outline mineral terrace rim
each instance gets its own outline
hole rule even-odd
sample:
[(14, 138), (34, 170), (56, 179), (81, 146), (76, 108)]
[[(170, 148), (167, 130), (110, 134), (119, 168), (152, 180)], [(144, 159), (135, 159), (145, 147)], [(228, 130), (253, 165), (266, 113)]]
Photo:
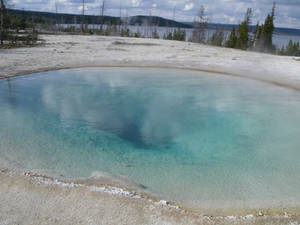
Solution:
[(286, 88), (291, 90), (300, 91), (300, 87), (296, 87), (276, 81), (273, 81), (265, 79), (261, 79), (256, 77), (251, 77), (246, 75), (236, 74), (238, 73), (223, 72), (219, 70), (214, 70), (197, 68), (189, 67), (164, 66), (158, 65), (146, 65), (124, 64), (89, 64), (87, 65), (80, 65), (57, 67), (33, 70), (26, 70), (21, 72), (15, 73), (9, 73), (6, 75), (0, 75), (0, 80), (11, 79), (11, 78), (20, 77), (37, 74), (38, 73), (54, 71), (74, 69), (89, 68), (134, 68), (157, 69), (163, 69), (167, 70), (170, 69), (191, 71), (198, 72), (205, 72), (217, 75), (224, 76), (228, 76), (246, 79), (265, 83), (274, 85), (280, 87)]

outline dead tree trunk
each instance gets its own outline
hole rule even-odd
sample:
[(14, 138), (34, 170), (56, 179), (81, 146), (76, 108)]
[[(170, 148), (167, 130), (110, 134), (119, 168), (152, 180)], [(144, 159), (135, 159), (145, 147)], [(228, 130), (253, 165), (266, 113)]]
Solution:
[(104, 16), (105, 4), (105, 0), (103, 0), (102, 3), (101, 11), (100, 13), (101, 19), (100, 30), (102, 33), (103, 29), (104, 21)]
[(119, 35), (121, 35), (122, 29), (122, 4), (120, 0), (120, 8), (119, 23)]
[(57, 34), (58, 27), (58, 23), (57, 19), (58, 15), (58, 6), (56, 0), (55, 3), (55, 31)]
[(0, 21), (1, 19), (0, 24), (1, 22), (0, 29), (0, 41), (2, 46), (4, 43), (4, 21), (5, 11), (5, 7), (4, 0), (1, 0), (1, 6), (0, 15), (1, 13), (0, 18), (1, 16)]
[(85, 0), (82, 0), (82, 15), (81, 30), (82, 34), (84, 31), (84, 26), (85, 20), (84, 22), (85, 18), (84, 14), (85, 12)]
[(206, 35), (205, 37), (208, 21), (207, 17), (205, 15), (205, 9), (202, 5), (197, 16), (194, 20), (194, 25), (195, 27), (192, 34), (192, 39), (191, 37), (192, 42), (201, 43), (205, 43), (206, 41)]

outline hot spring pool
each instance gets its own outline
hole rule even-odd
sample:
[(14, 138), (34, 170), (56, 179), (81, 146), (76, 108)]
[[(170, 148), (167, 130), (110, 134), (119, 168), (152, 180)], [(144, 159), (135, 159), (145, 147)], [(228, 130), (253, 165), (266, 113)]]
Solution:
[(83, 69), (53, 71), (0, 81), (0, 162), (16, 167), (53, 175), (73, 178), (90, 176), (93, 171), (103, 171), (116, 175), (121, 175), (144, 185), (151, 192), (170, 200), (195, 208), (260, 207), (276, 206), (280, 207), (297, 206), (300, 202), (300, 92), (251, 80), (202, 72), (156, 69), (112, 68), (91, 68)]

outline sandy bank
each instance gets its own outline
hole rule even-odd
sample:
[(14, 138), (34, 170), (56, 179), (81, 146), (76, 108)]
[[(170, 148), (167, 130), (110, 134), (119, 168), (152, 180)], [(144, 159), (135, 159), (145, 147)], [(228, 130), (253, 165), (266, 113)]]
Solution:
[[(24, 48), (8, 50), (0, 50), (0, 77), (4, 78), (31, 73), (56, 69), (98, 66), (121, 66), (164, 67), (211, 71), (261, 80), (300, 90), (300, 63), (299, 58), (289, 57), (283, 57), (235, 50), (174, 41), (92, 36), (41, 36), (46, 40), (45, 45), (33, 48)], [(0, 174), (0, 225), (5, 224), (300, 224), (300, 212), (294, 212), (294, 216), (286, 216), (230, 217), (209, 217), (201, 214), (174, 208), (145, 198), (137, 198), (125, 195), (93, 190), (84, 186), (73, 187), (69, 185), (59, 185), (43, 182), (21, 173), (3, 170)], [(9, 166), (1, 164), (0, 168)]]
[(161, 40), (112, 37), (90, 36), (41, 36), (46, 41), (45, 45), (41, 47), (0, 50), (0, 77), (6, 77), (56, 69), (95, 66), (131, 66), (184, 68), (188, 69), (212, 71), (262, 80), (298, 89), (300, 89), (300, 58), (275, 56), (273, 55), (242, 51), (231, 49), (214, 47), (184, 42)]
[(19, 174), (11, 171), (2, 170), (0, 173), (0, 224), (95, 224), (199, 224), (207, 225), (212, 224), (286, 224), (299, 224), (300, 216), (265, 216), (263, 215), (255, 217), (251, 215), (244, 216), (214, 217), (194, 213), (166, 205), (162, 202), (153, 201), (146, 198), (133, 198), (129, 196), (106, 192), (100, 187), (82, 185), (71, 183), (60, 183), (56, 181), (52, 183), (47, 179), (39, 178), (27, 173), (23, 174)]

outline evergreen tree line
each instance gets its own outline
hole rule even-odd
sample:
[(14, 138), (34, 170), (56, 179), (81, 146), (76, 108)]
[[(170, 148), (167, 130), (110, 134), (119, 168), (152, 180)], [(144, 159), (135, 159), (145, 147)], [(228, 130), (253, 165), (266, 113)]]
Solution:
[(276, 48), (273, 42), (273, 33), (275, 28), (274, 24), (275, 14), (275, 10), (276, 6), (274, 2), (272, 12), (268, 14), (263, 24), (257, 23), (256, 27), (252, 35), (249, 35), (249, 26), (251, 22), (252, 13), (252, 9), (248, 7), (245, 17), (244, 21), (238, 25), (237, 29), (233, 27), (229, 38), (225, 44), (226, 47), (247, 50), (247, 49), (256, 51), (272, 53), (276, 53)]
[(273, 37), (273, 33), (275, 28), (274, 24), (275, 14), (275, 10), (276, 6), (274, 2), (271, 14), (268, 14), (264, 23), (262, 24), (257, 23), (256, 27), (253, 33), (253, 35), (249, 35), (249, 26), (251, 22), (252, 13), (252, 9), (248, 7), (245, 17), (244, 21), (240, 24), (239, 24), (237, 29), (233, 26), (229, 39), (226, 41), (225, 46), (231, 48), (235, 48), (245, 50), (249, 49), (252, 50), (263, 52), (275, 53), (276, 49), (272, 39)]
[(290, 40), (287, 46), (284, 47), (284, 45), (279, 51), (278, 49), (278, 54), (281, 55), (296, 56), (300, 56), (300, 49), (299, 42), (294, 42), (291, 40)]
[(206, 36), (208, 20), (205, 16), (204, 7), (202, 6), (197, 17), (195, 20), (195, 27), (190, 41), (200, 43), (209, 44), (215, 46), (220, 46), (244, 50), (249, 50), (270, 53), (274, 54), (296, 56), (300, 56), (299, 42), (290, 41), (288, 45), (283, 47), (280, 49), (276, 49), (276, 47), (273, 43), (273, 35), (275, 27), (274, 25), (276, 4), (273, 3), (272, 11), (267, 16), (263, 24), (257, 23), (257, 24), (252, 34), (249, 29), (249, 25), (251, 24), (252, 13), (252, 9), (250, 8), (247, 9), (244, 20), (237, 26), (234, 26), (232, 29), (228, 39), (226, 39), (225, 34), (223, 29), (219, 28), (207, 39)]
[(173, 32), (168, 32), (164, 35), (163, 39), (168, 40), (186, 41), (186, 31), (184, 29), (176, 28), (178, 29), (174, 29)]
[(252, 14), (252, 10), (248, 8), (246, 14), (245, 19), (242, 23), (238, 25), (238, 30), (233, 26), (229, 39), (226, 41), (225, 46), (230, 48), (234, 48), (246, 50), (247, 49), (261, 52), (265, 52), (274, 54), (294, 56), (300, 56), (299, 42), (294, 42), (290, 40), (287, 46), (284, 46), (280, 49), (276, 49), (276, 47), (273, 43), (273, 33), (275, 28), (274, 24), (276, 4), (273, 2), (273, 7), (271, 13), (267, 15), (267, 16), (263, 24), (257, 23), (252, 35), (249, 35), (249, 31), (248, 28), (250, 24)]

